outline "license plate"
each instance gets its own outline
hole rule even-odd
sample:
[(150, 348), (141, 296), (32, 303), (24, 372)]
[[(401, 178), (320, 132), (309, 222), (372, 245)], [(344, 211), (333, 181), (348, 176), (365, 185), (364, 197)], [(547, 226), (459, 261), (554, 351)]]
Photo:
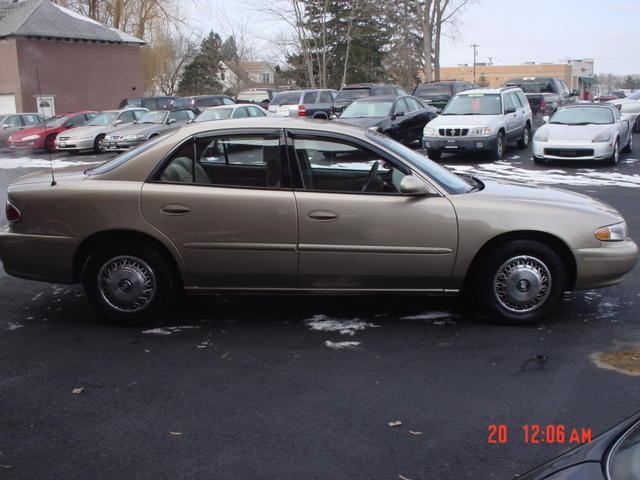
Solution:
[(67, 145), (65, 141), (60, 141), (59, 143), (59, 147), (66, 147), (66, 145)]
[(289, 110), (285, 108), (279, 108), (277, 109), (276, 110), (276, 114), (282, 116), (289, 116)]

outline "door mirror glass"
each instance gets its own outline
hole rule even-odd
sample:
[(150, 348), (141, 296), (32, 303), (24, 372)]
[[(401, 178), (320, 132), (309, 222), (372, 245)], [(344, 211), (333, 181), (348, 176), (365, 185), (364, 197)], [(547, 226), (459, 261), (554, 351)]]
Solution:
[(124, 122), (120, 119), (118, 119), (112, 124), (115, 126), (117, 126), (123, 123)]
[(172, 119), (169, 119), (167, 123), (169, 125), (174, 124), (178, 121), (174, 118), (170, 118)]
[(394, 113), (394, 118), (403, 117), (405, 114), (405, 112), (401, 111)]
[(417, 177), (412, 175), (406, 175), (401, 181), (400, 186), (400, 190), (403, 195), (417, 196), (426, 195), (434, 195), (438, 193), (435, 190)]

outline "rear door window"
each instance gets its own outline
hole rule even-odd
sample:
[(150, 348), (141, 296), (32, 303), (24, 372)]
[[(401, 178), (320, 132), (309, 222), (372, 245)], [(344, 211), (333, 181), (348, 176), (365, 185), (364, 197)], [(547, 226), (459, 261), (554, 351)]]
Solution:
[(316, 102), (317, 94), (317, 92), (306, 92), (303, 97), (302, 103), (305, 104), (312, 104)]
[(333, 95), (330, 93), (332, 92), (324, 91), (320, 93), (319, 102), (320, 103), (332, 103), (333, 101)]

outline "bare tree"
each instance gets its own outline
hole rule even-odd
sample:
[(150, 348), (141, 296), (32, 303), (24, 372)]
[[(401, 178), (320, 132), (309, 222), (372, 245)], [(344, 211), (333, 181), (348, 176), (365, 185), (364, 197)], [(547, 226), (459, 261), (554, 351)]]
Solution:
[(176, 94), (179, 81), (185, 66), (192, 61), (197, 52), (197, 44), (194, 38), (189, 36), (182, 30), (171, 32), (158, 28), (153, 32), (143, 56), (143, 61), (147, 87), (157, 93), (170, 96)]
[(346, 85), (347, 81), (347, 77), (350, 51), (351, 43), (353, 35), (353, 23), (359, 7), (359, 0), (353, 0), (351, 6), (346, 36), (346, 46), (344, 62), (343, 67), (343, 72), (341, 82), (341, 86)]
[(440, 81), (440, 58), (441, 40), (443, 29), (447, 24), (453, 24), (462, 11), (472, 0), (434, 0), (433, 31), (434, 46), (433, 51), (433, 58), (434, 76), (436, 81)]

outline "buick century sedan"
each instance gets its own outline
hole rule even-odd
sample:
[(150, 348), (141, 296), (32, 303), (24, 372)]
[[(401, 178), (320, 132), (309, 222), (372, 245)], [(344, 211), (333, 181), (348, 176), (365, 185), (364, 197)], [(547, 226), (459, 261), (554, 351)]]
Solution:
[(54, 185), (45, 173), (24, 177), (9, 187), (6, 213), (9, 225), (0, 232), (0, 257), (7, 272), (17, 277), (58, 283), (82, 283), (91, 306), (105, 318), (126, 324), (156, 318), (177, 293), (246, 292), (354, 294), (408, 293), (420, 295), (464, 295), (485, 314), (504, 323), (523, 324), (541, 320), (557, 305), (565, 291), (608, 286), (620, 282), (636, 263), (638, 252), (621, 215), (611, 207), (589, 197), (570, 192), (458, 176), (381, 133), (333, 122), (280, 118), (251, 118), (192, 124), (152, 140), (93, 169), (58, 174)]

